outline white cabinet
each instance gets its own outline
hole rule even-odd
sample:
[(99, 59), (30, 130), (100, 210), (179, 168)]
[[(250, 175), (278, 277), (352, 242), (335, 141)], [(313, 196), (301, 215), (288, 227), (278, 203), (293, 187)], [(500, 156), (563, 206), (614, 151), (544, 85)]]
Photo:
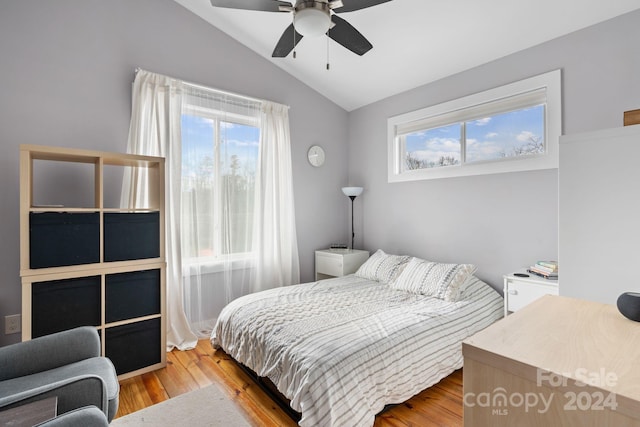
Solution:
[(329, 278), (342, 276), (355, 273), (360, 266), (369, 258), (369, 251), (348, 249), (328, 249), (326, 250), (319, 250), (315, 252), (315, 276), (316, 280), (320, 280)]
[[(505, 316), (509, 313), (518, 310), (539, 298), (547, 294), (558, 295), (558, 280), (554, 280), (542, 278), (530, 273), (523, 269), (511, 274), (504, 276), (504, 308)], [(525, 276), (517, 276), (519, 275), (527, 275)]]

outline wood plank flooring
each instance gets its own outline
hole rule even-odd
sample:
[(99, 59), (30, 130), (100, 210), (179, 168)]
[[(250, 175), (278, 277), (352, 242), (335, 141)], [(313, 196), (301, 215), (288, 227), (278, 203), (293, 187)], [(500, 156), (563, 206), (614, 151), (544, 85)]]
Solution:
[[(207, 339), (199, 341), (196, 349), (188, 351), (173, 351), (167, 354), (167, 367), (159, 370), (121, 381), (120, 404), (117, 416), (122, 416), (190, 391), (199, 389), (215, 383), (228, 392), (229, 396), (243, 408), (253, 425), (263, 427), (282, 427), (297, 425), (227, 354), (220, 350), (214, 351)], [(380, 427), (444, 426), (449, 427), (462, 426), (462, 370), (458, 370), (437, 384), (415, 396), (406, 402), (392, 407), (377, 416), (375, 426)]]

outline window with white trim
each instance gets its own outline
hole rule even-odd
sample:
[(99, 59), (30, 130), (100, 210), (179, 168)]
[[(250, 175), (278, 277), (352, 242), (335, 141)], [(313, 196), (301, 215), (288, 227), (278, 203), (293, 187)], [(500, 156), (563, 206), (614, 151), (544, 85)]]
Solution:
[(561, 110), (560, 69), (548, 73), (472, 95), (390, 118), (388, 122), (388, 181), (393, 182), (451, 177), (554, 168), (558, 168), (558, 141), (561, 131)]
[(184, 264), (214, 264), (220, 261), (231, 261), (237, 259), (246, 259), (251, 256), (255, 208), (254, 204), (256, 177), (259, 158), (260, 128), (259, 103), (248, 101), (228, 95), (219, 95), (214, 92), (186, 86), (184, 90), (182, 106), (181, 129), (182, 166), (181, 171), (181, 214), (182, 254)]

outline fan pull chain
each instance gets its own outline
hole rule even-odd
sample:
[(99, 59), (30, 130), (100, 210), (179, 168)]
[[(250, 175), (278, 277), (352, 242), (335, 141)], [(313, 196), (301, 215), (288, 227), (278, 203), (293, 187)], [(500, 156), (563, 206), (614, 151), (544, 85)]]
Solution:
[(296, 59), (296, 33), (295, 26), (294, 24), (293, 31), (293, 59)]
[(329, 41), (330, 37), (329, 36), (329, 31), (331, 30), (328, 30), (326, 34), (327, 46), (327, 58), (326, 69), (329, 70), (330, 70), (329, 56)]

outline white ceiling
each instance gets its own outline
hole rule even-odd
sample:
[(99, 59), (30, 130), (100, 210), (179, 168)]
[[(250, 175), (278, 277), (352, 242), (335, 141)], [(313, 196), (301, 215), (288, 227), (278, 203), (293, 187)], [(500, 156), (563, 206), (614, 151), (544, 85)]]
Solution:
[(306, 37), (296, 46), (297, 58), (271, 58), (271, 54), (284, 29), (291, 23), (291, 14), (217, 8), (212, 7), (209, 0), (174, 0), (308, 85), (348, 111), (396, 94), (465, 70), (639, 8), (637, 0), (395, 0), (362, 10), (339, 14), (363, 34), (375, 47), (360, 58), (333, 41), (329, 42), (330, 71), (326, 69), (327, 55), (327, 37), (312, 38)]

